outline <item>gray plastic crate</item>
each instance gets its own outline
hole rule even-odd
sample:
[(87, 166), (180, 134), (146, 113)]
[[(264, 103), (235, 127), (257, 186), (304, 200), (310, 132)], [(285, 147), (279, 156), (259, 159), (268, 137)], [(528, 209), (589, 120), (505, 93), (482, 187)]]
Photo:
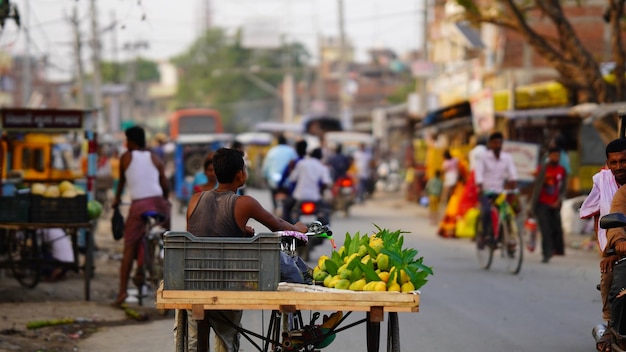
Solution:
[(187, 232), (175, 232), (169, 231), (164, 236), (164, 290), (171, 290), (267, 291), (276, 290), (280, 279), (280, 235), (275, 233), (260, 233), (251, 238), (227, 237), (197, 237)]

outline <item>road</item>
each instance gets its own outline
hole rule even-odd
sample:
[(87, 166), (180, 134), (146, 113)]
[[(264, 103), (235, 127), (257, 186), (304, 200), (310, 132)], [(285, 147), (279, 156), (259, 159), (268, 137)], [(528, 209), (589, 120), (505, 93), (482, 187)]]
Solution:
[[(520, 274), (515, 276), (507, 273), (503, 261), (497, 258), (489, 271), (478, 269), (473, 244), (465, 240), (444, 239), (435, 235), (435, 227), (428, 224), (425, 209), (404, 202), (399, 196), (381, 195), (363, 205), (355, 206), (350, 218), (334, 217), (331, 224), (338, 246), (342, 244), (346, 232), (370, 233), (375, 230), (375, 225), (392, 230), (405, 230), (405, 246), (416, 248), (426, 264), (433, 267), (434, 275), (421, 290), (420, 313), (400, 313), (400, 326), (401, 346), (404, 351), (548, 351), (588, 352), (594, 349), (591, 333), (592, 327), (600, 321), (600, 297), (594, 286), (599, 282), (598, 257), (596, 253), (568, 249), (567, 256), (553, 258), (549, 264), (540, 263), (540, 253), (525, 253), (526, 257)], [(111, 351), (111, 341), (123, 341), (126, 350), (143, 351), (173, 351), (172, 319), (147, 324), (112, 328), (95, 334), (79, 343), (79, 350), (89, 352)], [(365, 350), (365, 327), (361, 325), (340, 333), (329, 348), (338, 351)], [(260, 332), (262, 318), (267, 323), (269, 314), (260, 312), (244, 312), (243, 327)], [(265, 205), (270, 205), (269, 192), (257, 190), (248, 191)], [(329, 243), (313, 251), (313, 259), (331, 251)], [(173, 229), (183, 229), (185, 220), (176, 218)], [(254, 351), (248, 342), (242, 339), (242, 351)], [(382, 337), (386, 336), (386, 325), (382, 323)], [(385, 350), (385, 339), (381, 338), (381, 351)], [(256, 223), (257, 232), (264, 229)], [(353, 313), (359, 319), (364, 313)]]

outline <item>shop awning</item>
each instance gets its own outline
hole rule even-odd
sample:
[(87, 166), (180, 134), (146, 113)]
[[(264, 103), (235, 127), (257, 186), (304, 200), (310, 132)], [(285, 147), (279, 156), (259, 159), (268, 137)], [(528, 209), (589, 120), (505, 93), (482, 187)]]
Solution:
[(554, 116), (579, 116), (573, 112), (571, 107), (558, 107), (556, 108), (530, 109), (526, 110), (512, 110), (495, 112), (496, 116), (501, 116), (506, 118), (512, 120), (523, 118), (542, 118)]
[(427, 114), (423, 121), (423, 126), (431, 126), (435, 125), (439, 126), (442, 122), (451, 121), (456, 119), (467, 118), (471, 118), (471, 107), (469, 101), (463, 101), (463, 102), (444, 107), (427, 113)]
[(587, 108), (587, 114), (583, 123), (593, 125), (600, 135), (603, 141), (607, 143), (618, 137), (619, 131), (619, 120), (617, 113), (621, 111), (626, 111), (626, 102), (619, 102), (615, 103), (610, 103), (597, 105), (593, 108)]

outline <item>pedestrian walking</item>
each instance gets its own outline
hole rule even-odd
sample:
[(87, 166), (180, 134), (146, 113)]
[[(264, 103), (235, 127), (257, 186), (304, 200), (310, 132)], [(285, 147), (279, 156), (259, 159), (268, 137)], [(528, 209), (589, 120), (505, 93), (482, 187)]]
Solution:
[(553, 147), (548, 150), (548, 160), (539, 167), (537, 177), (534, 184), (531, 202), (532, 211), (537, 219), (542, 238), (542, 250), (543, 256), (542, 263), (548, 263), (553, 255), (564, 255), (564, 245), (563, 232), (560, 213), (561, 205), (565, 196), (567, 181), (567, 174), (565, 168), (559, 164), (560, 152), (559, 148)]
[(441, 170), (436, 170), (434, 177), (430, 178), (427, 182), (425, 188), (426, 192), (428, 196), (429, 216), (430, 221), (431, 225), (437, 225), (439, 221), (440, 204), (440, 200), (443, 188), (443, 183), (441, 179)]

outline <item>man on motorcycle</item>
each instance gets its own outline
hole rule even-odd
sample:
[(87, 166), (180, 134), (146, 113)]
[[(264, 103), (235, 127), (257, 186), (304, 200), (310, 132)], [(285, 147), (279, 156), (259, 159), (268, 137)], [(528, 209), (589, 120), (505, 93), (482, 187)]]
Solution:
[[(324, 209), (329, 207), (323, 202), (322, 193), (326, 187), (333, 185), (328, 168), (321, 163), (322, 153), (321, 148), (317, 148), (312, 151), (310, 156), (298, 162), (289, 177), (290, 181), (295, 182), (295, 188), (293, 192), (293, 197), (297, 204), (302, 201), (311, 201), (316, 202), (318, 206)], [(325, 219), (320, 219), (323, 224), (329, 224), (329, 211), (325, 211)]]
[[(580, 218), (594, 218), (594, 225), (599, 247), (603, 256), (600, 266), (601, 271), (600, 290), (603, 304), (602, 311), (604, 320), (609, 324), (611, 320), (611, 311), (608, 297), (613, 279), (613, 263), (620, 258), (614, 254), (608, 254), (614, 247), (609, 240), (607, 230), (598, 227), (598, 218), (615, 211), (626, 212), (626, 208), (619, 210), (614, 210), (611, 204), (619, 188), (626, 183), (626, 139), (621, 138), (611, 141), (606, 147), (606, 164), (608, 168), (601, 170), (593, 176), (593, 188), (581, 206), (580, 213)], [(608, 328), (603, 337), (597, 341), (596, 347), (600, 351), (610, 351), (610, 334)]]
[(277, 192), (280, 192), (278, 185), (282, 177), (284, 171), (291, 161), (297, 158), (297, 155), (293, 147), (287, 144), (287, 140), (284, 136), (280, 135), (277, 141), (278, 144), (269, 150), (264, 159), (262, 167), (263, 176), (267, 183), (272, 193), (272, 199), (274, 210), (276, 207), (275, 196)]
[(297, 159), (291, 161), (288, 165), (283, 172), (282, 177), (278, 184), (278, 188), (282, 190), (286, 193), (286, 197), (283, 201), (283, 211), (282, 218), (288, 222), (292, 222), (291, 216), (291, 212), (296, 202), (293, 196), (293, 192), (295, 188), (295, 184), (288, 180), (290, 174), (295, 168), (299, 161), (303, 160), (306, 156), (307, 146), (308, 146), (306, 140), (301, 140), (296, 143), (295, 148), (298, 156)]
[(334, 182), (341, 178), (346, 176), (349, 168), (350, 168), (352, 161), (350, 158), (342, 153), (342, 149), (343, 149), (341, 144), (337, 144), (335, 148), (335, 154), (331, 156), (328, 160), (328, 165), (331, 170), (331, 175)]

